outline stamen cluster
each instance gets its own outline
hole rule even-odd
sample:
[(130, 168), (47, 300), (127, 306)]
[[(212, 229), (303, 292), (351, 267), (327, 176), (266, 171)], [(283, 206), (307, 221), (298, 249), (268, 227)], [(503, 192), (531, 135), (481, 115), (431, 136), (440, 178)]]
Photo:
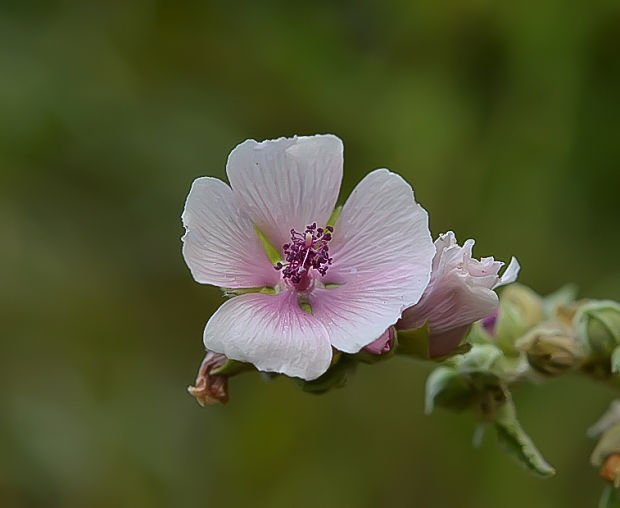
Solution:
[(291, 229), (291, 243), (283, 245), (283, 250), (285, 257), (285, 263), (278, 262), (274, 267), (277, 270), (282, 270), (283, 278), (288, 279), (295, 284), (300, 284), (308, 272), (311, 267), (317, 270), (321, 275), (325, 275), (329, 265), (333, 262), (329, 254), (328, 242), (332, 239), (333, 227), (329, 226), (325, 228), (317, 228), (317, 224), (314, 223), (306, 227), (305, 233), (299, 233), (295, 229)]

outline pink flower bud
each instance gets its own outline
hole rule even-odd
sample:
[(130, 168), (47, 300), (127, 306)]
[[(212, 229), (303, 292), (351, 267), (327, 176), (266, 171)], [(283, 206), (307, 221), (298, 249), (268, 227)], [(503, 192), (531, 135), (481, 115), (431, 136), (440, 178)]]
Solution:
[(474, 239), (467, 240), (463, 246), (459, 246), (452, 231), (440, 236), (435, 242), (436, 252), (433, 262), (431, 279), (419, 303), (405, 310), (400, 321), (396, 325), (397, 329), (417, 329), (428, 323), (430, 338), (430, 356), (442, 356), (448, 354), (459, 345), (470, 325), (479, 320), (491, 316), (498, 306), (498, 297), (494, 290), (498, 287), (515, 281), (520, 268), (514, 256), (500, 277), (499, 270), (505, 264), (490, 257), (476, 259), (472, 257)]
[(389, 327), (380, 337), (362, 349), (372, 354), (381, 355), (390, 352), (394, 344), (394, 327)]

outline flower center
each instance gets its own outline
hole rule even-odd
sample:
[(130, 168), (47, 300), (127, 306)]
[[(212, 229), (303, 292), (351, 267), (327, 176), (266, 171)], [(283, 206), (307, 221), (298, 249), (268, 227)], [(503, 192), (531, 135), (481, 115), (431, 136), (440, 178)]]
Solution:
[(285, 263), (279, 262), (273, 267), (277, 270), (282, 270), (282, 278), (301, 292), (310, 288), (312, 281), (310, 271), (311, 267), (324, 276), (333, 259), (329, 257), (328, 243), (332, 239), (333, 227), (317, 228), (318, 224), (314, 223), (306, 227), (305, 233), (300, 233), (291, 228), (291, 242), (282, 246), (285, 257)]

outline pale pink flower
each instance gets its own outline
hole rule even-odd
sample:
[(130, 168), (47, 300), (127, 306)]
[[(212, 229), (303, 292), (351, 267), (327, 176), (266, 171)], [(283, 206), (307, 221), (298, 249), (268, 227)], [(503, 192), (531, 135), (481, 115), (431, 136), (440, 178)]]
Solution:
[[(427, 212), (415, 202), (413, 190), (401, 177), (384, 169), (374, 170), (360, 182), (344, 205), (332, 231), (326, 226), (336, 204), (343, 172), (343, 149), (341, 140), (331, 134), (259, 142), (248, 140), (237, 146), (229, 156), (226, 170), (231, 186), (215, 178), (206, 177), (195, 180), (188, 196), (182, 218), (186, 231), (183, 240), (183, 255), (196, 281), (243, 293), (228, 300), (212, 315), (204, 331), (205, 347), (231, 359), (253, 363), (259, 370), (282, 373), (308, 380), (318, 377), (328, 369), (332, 358), (332, 346), (346, 353), (355, 353), (373, 341), (398, 320), (403, 310), (419, 300), (430, 278), (431, 263), (435, 251), (429, 231)], [(271, 262), (256, 229), (260, 230), (281, 255), (281, 263)], [(244, 292), (245, 288), (273, 288), (268, 292)]]
[(472, 258), (472, 251), (475, 241), (469, 238), (461, 248), (458, 244), (452, 231), (441, 235), (435, 242), (436, 253), (433, 261), (431, 279), (419, 303), (405, 310), (401, 319), (397, 324), (397, 330), (416, 329), (428, 323), (430, 338), (430, 356), (441, 356), (449, 353), (460, 343), (471, 324), (492, 314), (498, 306), (499, 301), (495, 289), (516, 280), (520, 267), (514, 256), (500, 277), (499, 272), (504, 263), (487, 256), (479, 260)]

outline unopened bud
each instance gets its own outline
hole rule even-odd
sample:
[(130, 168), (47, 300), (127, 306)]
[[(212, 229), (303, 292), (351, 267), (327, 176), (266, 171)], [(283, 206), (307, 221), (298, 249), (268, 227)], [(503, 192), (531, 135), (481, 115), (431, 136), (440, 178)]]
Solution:
[(588, 345), (594, 356), (609, 357), (616, 346), (620, 345), (620, 304), (612, 301), (596, 301), (585, 304), (580, 308), (575, 317), (575, 327), (579, 338)]
[(382, 355), (390, 352), (394, 344), (394, 329), (391, 325), (381, 336), (363, 348), (366, 351), (374, 355)]
[(583, 355), (579, 342), (566, 328), (553, 324), (544, 324), (536, 327), (529, 332), (517, 342), (517, 347), (526, 353), (528, 362), (533, 369), (548, 376), (557, 376), (565, 373), (578, 365)]
[(543, 301), (541, 297), (528, 287), (520, 284), (512, 284), (503, 291), (501, 295), (496, 324), (494, 327), (494, 334), (497, 339), (497, 343), (503, 350), (509, 354), (515, 354), (515, 341), (521, 337), (529, 330), (543, 319)]
[(194, 386), (189, 386), (187, 390), (197, 401), (200, 405), (220, 403), (225, 404), (228, 400), (228, 376), (219, 374), (212, 374), (213, 371), (223, 366), (227, 361), (226, 355), (207, 351), (199, 369)]

